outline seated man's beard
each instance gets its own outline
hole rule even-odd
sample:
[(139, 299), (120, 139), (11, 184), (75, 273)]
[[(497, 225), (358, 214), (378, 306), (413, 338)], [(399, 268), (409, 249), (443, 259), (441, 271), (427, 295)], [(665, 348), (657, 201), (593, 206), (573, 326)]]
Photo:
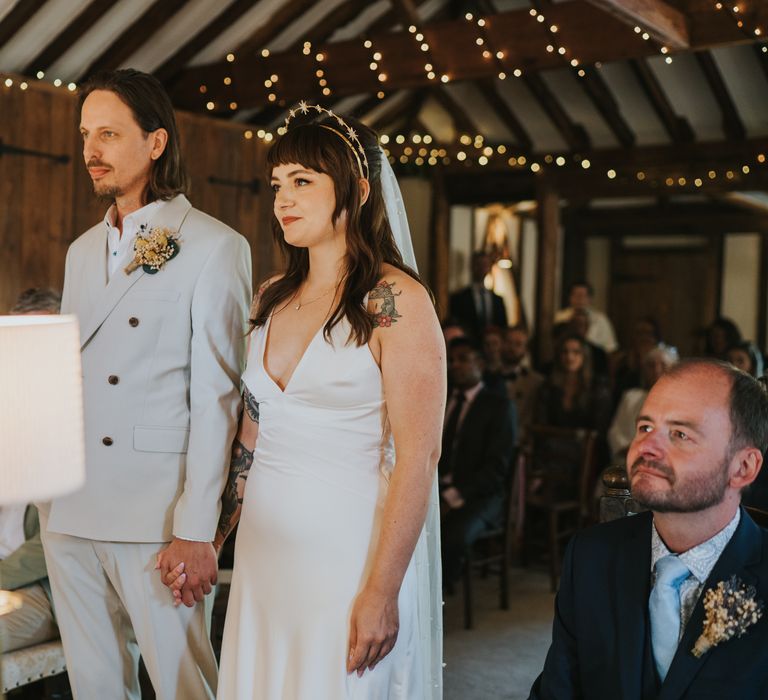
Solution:
[[(689, 513), (701, 511), (721, 503), (724, 499), (729, 479), (727, 466), (730, 462), (730, 455), (720, 463), (719, 468), (708, 473), (690, 475), (680, 481), (669, 466), (659, 462), (639, 458), (630, 466), (629, 473), (632, 497), (640, 505), (650, 510), (661, 513)], [(666, 491), (656, 490), (641, 486), (635, 488), (631, 486), (633, 472), (642, 463), (668, 476), (669, 487)]]

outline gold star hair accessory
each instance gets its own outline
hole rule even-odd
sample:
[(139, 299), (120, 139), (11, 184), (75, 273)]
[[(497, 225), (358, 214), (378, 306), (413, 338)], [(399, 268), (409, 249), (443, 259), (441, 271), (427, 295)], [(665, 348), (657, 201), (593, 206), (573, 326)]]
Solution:
[(369, 167), (365, 150), (356, 131), (345, 122), (343, 118), (332, 111), (317, 104), (310, 104), (303, 100), (298, 103), (298, 108), (289, 110), (289, 116), (285, 119), (284, 126), (287, 131), (291, 121), (297, 114), (306, 115), (312, 110), (326, 114), (338, 124), (339, 128), (323, 124), (317, 126), (329, 130), (341, 138), (351, 150), (357, 162), (360, 173), (365, 179), (369, 179)]

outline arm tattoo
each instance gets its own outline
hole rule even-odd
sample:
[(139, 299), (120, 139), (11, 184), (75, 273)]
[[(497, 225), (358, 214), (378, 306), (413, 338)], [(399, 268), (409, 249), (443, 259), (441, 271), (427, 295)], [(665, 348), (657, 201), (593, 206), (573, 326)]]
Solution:
[(381, 280), (369, 294), (369, 300), (376, 300), (375, 310), (372, 314), (374, 328), (389, 327), (403, 316), (396, 311), (395, 302), (396, 297), (403, 293), (402, 291), (394, 292), (393, 289), (395, 282), (389, 283)]
[(239, 440), (235, 439), (232, 449), (229, 473), (222, 497), (222, 509), (218, 527), (219, 531), (225, 538), (231, 528), (231, 520), (237, 509), (242, 503), (242, 499), (238, 497), (238, 479), (246, 480), (253, 461), (253, 452), (248, 450)]
[(249, 418), (254, 422), (259, 423), (259, 404), (255, 399), (252, 393), (248, 389), (247, 387), (244, 387), (243, 395), (243, 399), (245, 410)]

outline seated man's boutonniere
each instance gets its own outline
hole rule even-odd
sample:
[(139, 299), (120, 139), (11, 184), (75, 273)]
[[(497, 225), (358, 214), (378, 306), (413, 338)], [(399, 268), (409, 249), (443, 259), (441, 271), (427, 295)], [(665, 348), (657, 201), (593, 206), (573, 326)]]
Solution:
[(704, 597), (705, 618), (702, 632), (691, 652), (698, 658), (715, 646), (734, 637), (741, 637), (751, 625), (755, 624), (762, 616), (764, 606), (763, 602), (755, 598), (756, 592), (754, 587), (743, 584), (739, 578), (734, 575), (728, 581), (720, 581), (717, 586), (706, 591)]
[(129, 274), (140, 267), (148, 274), (154, 274), (164, 267), (166, 262), (176, 256), (180, 250), (178, 233), (167, 228), (151, 228), (147, 233), (146, 225), (142, 225), (134, 243), (134, 258), (125, 268), (125, 273)]

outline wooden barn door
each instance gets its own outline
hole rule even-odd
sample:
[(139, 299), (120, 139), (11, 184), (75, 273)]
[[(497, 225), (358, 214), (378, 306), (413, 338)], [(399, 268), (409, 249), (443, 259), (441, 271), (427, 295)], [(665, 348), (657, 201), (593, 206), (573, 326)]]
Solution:
[(644, 241), (627, 237), (616, 241), (612, 253), (610, 301), (610, 316), (614, 322), (620, 345), (628, 348), (634, 321), (644, 316), (652, 316), (659, 322), (665, 342), (677, 347), (683, 357), (702, 352), (701, 330), (714, 319), (718, 311), (721, 248), (719, 236), (698, 236), (686, 239), (680, 247), (645, 247), (651, 240)]

